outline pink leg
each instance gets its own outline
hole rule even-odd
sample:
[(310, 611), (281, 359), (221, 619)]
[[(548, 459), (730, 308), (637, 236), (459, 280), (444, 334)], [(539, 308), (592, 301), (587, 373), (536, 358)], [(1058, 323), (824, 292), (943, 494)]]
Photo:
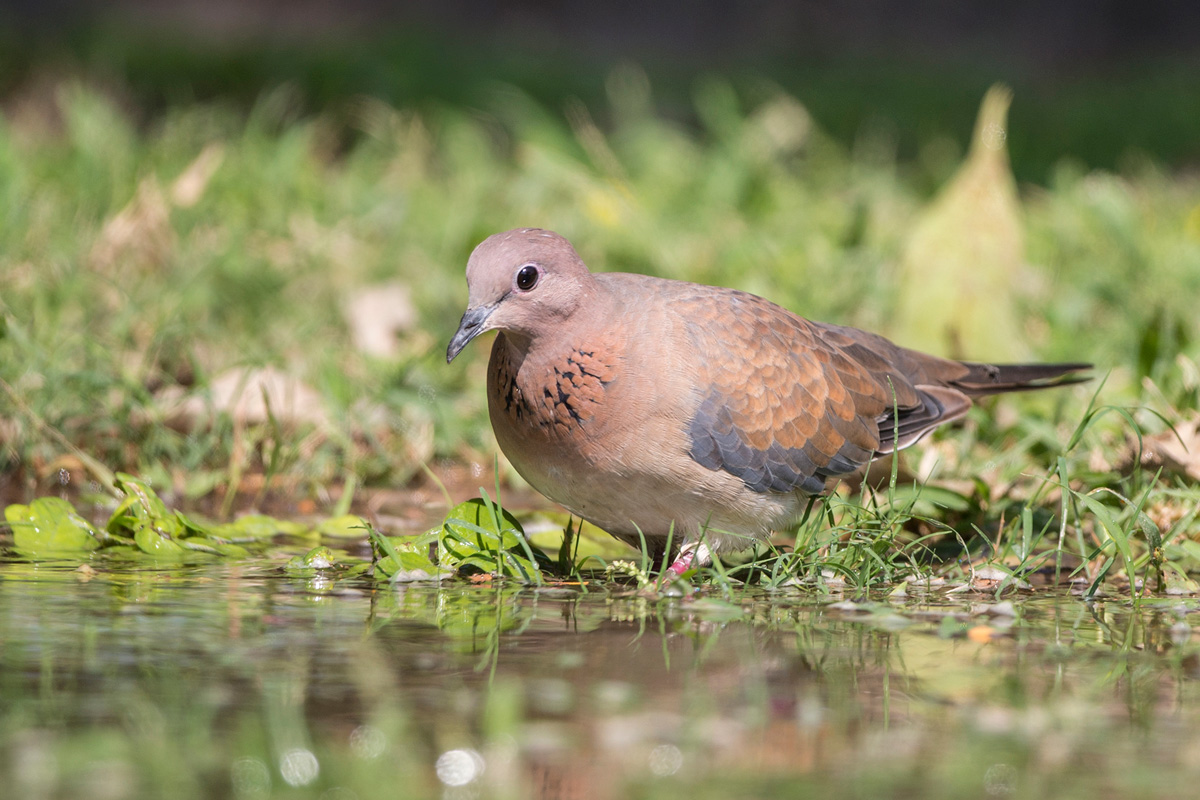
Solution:
[(668, 572), (673, 573), (677, 576), (681, 576), (690, 569), (694, 560), (694, 552), (681, 552), (679, 556), (667, 569)]
[(704, 566), (711, 563), (711, 555), (707, 547), (690, 542), (683, 545), (678, 556), (666, 570), (680, 577), (694, 566)]

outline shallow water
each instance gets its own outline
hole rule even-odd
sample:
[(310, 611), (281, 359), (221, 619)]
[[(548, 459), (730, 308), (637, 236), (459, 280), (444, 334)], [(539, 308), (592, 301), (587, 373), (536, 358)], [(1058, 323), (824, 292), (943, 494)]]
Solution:
[(691, 599), (646, 599), (621, 589), (451, 585), (436, 588), (288, 577), (271, 563), (258, 561), (164, 570), (97, 566), (92, 577), (64, 565), (0, 564), (0, 782), (6, 796), (26, 798), (222, 797), (245, 798), (707, 798), (824, 795), (842, 797), (1190, 797), (1200, 783), (1200, 639), (1191, 638), (1200, 607), (1194, 600), (1150, 600), (1137, 611), (1124, 602), (1093, 603), (1041, 593), (996, 608), (993, 597), (932, 594), (854, 608), (840, 599), (808, 594), (754, 595), (729, 603), (716, 591)]

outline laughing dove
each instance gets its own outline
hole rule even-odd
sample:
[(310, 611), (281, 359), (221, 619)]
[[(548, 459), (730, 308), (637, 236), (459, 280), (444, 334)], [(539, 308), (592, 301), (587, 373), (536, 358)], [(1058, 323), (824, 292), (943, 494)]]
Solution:
[(809, 321), (756, 296), (739, 291), (633, 274), (591, 273), (568, 241), (548, 230), (519, 229), (489, 237), (474, 250), (467, 265), (468, 307), (446, 351), (449, 362), (477, 335), (497, 329), (488, 372), (488, 409), (498, 443), (515, 468), (534, 488), (569, 511), (635, 546), (642, 540), (661, 553), (669, 537), (680, 553), (671, 568), (679, 573), (715, 552), (740, 550), (796, 522), (811, 497), (880, 456), (911, 445), (939, 425), (963, 416), (976, 396), (1072, 383), (1087, 364), (991, 365), (950, 361), (903, 348), (877, 335), (852, 328)]

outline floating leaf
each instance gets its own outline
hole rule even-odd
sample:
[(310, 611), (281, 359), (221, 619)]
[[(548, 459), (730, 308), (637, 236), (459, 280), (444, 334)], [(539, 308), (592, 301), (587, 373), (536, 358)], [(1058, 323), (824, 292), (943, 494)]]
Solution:
[(395, 557), (389, 556), (377, 565), (377, 569), (388, 575), (388, 579), (394, 583), (403, 583), (436, 580), (452, 575), (452, 571), (441, 568), (432, 562), (427, 556), (414, 552), (401, 551), (397, 553)]
[(438, 580), (454, 571), (437, 566), (429, 557), (430, 546), (437, 541), (436, 533), (427, 534), (411, 537), (387, 537), (368, 527), (372, 543), (382, 557), (377, 560), (375, 566), (376, 576), (396, 582), (407, 582), (431, 580)]
[(581, 566), (593, 557), (603, 563), (616, 559), (630, 559), (639, 557), (638, 550), (589, 523), (580, 521), (565, 513), (550, 513), (538, 514), (526, 529), (529, 541), (544, 552), (560, 554), (560, 563), (564, 563), (562, 548), (567, 541), (563, 533), (569, 525), (573, 534), (571, 538), (568, 557), (574, 556)]
[(300, 523), (279, 520), (266, 515), (250, 514), (241, 517), (233, 522), (215, 526), (212, 530), (213, 535), (223, 539), (238, 541), (243, 541), (273, 537), (277, 534), (300, 536), (308, 532), (310, 527)]
[(293, 573), (299, 572), (303, 573), (332, 568), (336, 565), (336, 559), (332, 550), (325, 546), (316, 546), (302, 556), (295, 556), (284, 565), (285, 571)]
[(443, 527), (446, 532), (453, 535), (456, 539), (469, 540), (474, 539), (481, 547), (487, 544), (498, 544), (502, 547), (512, 547), (517, 545), (520, 538), (524, 536), (522, 526), (511, 513), (495, 504), (487, 503), (481, 498), (473, 498), (455, 507), (447, 514)]
[[(182, 520), (182, 515), (169, 511), (159, 497), (144, 481), (124, 473), (118, 473), (115, 481), (117, 486), (126, 496), (107, 522), (106, 530), (114, 534), (133, 534), (136, 540), (138, 532), (149, 529), (160, 535), (173, 539), (184, 535), (188, 527)], [(140, 541), (137, 545), (145, 550)]]
[(183, 513), (170, 511), (149, 485), (136, 477), (123, 473), (118, 473), (115, 480), (116, 485), (126, 496), (107, 522), (106, 530), (115, 535), (132, 535), (138, 549), (156, 559), (179, 560), (185, 557), (187, 552), (175, 539), (181, 539), (190, 532), (203, 531), (204, 527), (190, 520)]
[(191, 537), (199, 537), (211, 535), (215, 526), (195, 519), (184, 514), (180, 511), (176, 510), (174, 513), (176, 519), (181, 527), (181, 535)]
[(100, 545), (100, 535), (93, 526), (80, 516), (69, 502), (60, 498), (40, 498), (27, 505), (10, 505), (5, 510), (5, 516), (14, 533), (14, 544), (20, 550), (38, 554), (56, 552), (89, 551), (97, 549)]
[(185, 557), (186, 550), (177, 543), (148, 526), (141, 528), (134, 532), (134, 540), (141, 551), (158, 559), (169, 560), (179, 560)]
[(1165, 577), (1165, 593), (1168, 595), (1191, 595), (1200, 594), (1200, 584), (1173, 569), (1167, 571)]
[(250, 555), (247, 549), (238, 545), (206, 537), (197, 536), (184, 539), (179, 542), (180, 546), (193, 551), (203, 552), (226, 557), (237, 558), (244, 558)]
[(317, 525), (316, 530), (320, 535), (335, 538), (343, 538), (364, 539), (367, 534), (367, 523), (362, 517), (352, 514), (346, 514), (325, 520)]
[(443, 524), (439, 542), (439, 563), (456, 569), (473, 568), (488, 573), (496, 573), (530, 582), (541, 582), (541, 572), (539, 561), (549, 562), (542, 553), (540, 560), (526, 539), (519, 523), (512, 514), (487, 499), (473, 498), (452, 509)]

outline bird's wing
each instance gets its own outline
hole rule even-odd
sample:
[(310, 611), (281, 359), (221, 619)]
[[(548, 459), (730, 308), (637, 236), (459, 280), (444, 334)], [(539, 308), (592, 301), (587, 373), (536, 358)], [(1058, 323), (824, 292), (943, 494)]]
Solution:
[(695, 350), (697, 407), (689, 423), (692, 459), (710, 469), (727, 471), (758, 492), (823, 492), (827, 478), (853, 472), (876, 456), (907, 446), (941, 423), (965, 413), (971, 401), (959, 391), (942, 386), (915, 384), (892, 359), (919, 357), (879, 337), (859, 331), (809, 322), (763, 299), (742, 292), (696, 287), (694, 293), (682, 294), (672, 301)]

